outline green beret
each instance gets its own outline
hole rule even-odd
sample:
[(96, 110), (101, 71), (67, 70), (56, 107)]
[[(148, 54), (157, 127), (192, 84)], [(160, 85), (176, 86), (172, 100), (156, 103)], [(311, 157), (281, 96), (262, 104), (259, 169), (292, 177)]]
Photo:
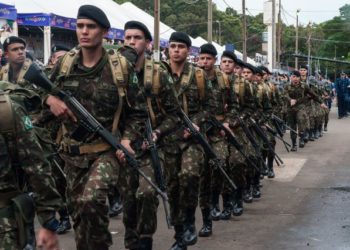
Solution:
[(91, 5), (83, 5), (79, 8), (78, 12), (77, 19), (89, 19), (93, 20), (97, 23), (103, 28), (109, 29), (110, 27), (110, 23), (106, 15), (102, 10), (95, 6)]
[(187, 45), (187, 47), (191, 47), (192, 44), (191, 41), (190, 37), (185, 33), (183, 32), (173, 32), (170, 37), (169, 42), (178, 42), (183, 43)]
[(152, 37), (150, 32), (146, 25), (138, 21), (133, 20), (131, 21), (127, 21), (129, 22), (125, 23), (124, 29), (124, 33), (127, 29), (136, 29), (141, 30), (144, 34), (145, 38), (150, 41), (152, 41)]
[(20, 43), (24, 45), (26, 48), (26, 42), (22, 38), (15, 36), (11, 36), (7, 38), (6, 38), (3, 44), (4, 51), (7, 51), (7, 47), (11, 44), (16, 43)]
[(217, 55), (217, 51), (215, 47), (210, 43), (205, 43), (207, 44), (203, 44), (200, 48), (200, 54), (210, 54), (214, 56), (215, 58)]

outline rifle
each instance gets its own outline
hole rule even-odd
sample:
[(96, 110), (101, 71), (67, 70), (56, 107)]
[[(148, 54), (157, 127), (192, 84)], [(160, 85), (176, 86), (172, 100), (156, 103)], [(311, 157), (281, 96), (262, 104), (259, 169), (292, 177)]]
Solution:
[(191, 134), (198, 142), (203, 148), (205, 152), (205, 153), (211, 161), (212, 161), (214, 166), (218, 167), (218, 168), (222, 174), (229, 183), (234, 190), (237, 190), (237, 186), (235, 184), (225, 171), (223, 167), (224, 163), (222, 159), (219, 158), (211, 146), (202, 134), (198, 131), (196, 129), (193, 125), (192, 122), (186, 114), (181, 108), (178, 112), (178, 114), (179, 118), (183, 121), (185, 125), (189, 130)]
[(265, 123), (264, 125), (267, 129), (268, 132), (278, 139), (282, 141), (288, 153), (289, 153), (289, 149), (288, 146), (291, 147), (291, 146), (288, 142), (284, 140), (282, 136), (283, 136), (283, 134), (279, 127), (278, 123), (274, 123), (276, 122), (273, 120), (272, 121), (274, 124), (276, 128), (276, 130), (275, 130), (269, 126), (269, 125)]
[(256, 164), (243, 152), (243, 146), (238, 142), (236, 138), (229, 129), (224, 126), (221, 122), (216, 119), (216, 117), (212, 116), (210, 117), (212, 125), (218, 129), (224, 131), (228, 142), (235, 147), (238, 151), (247, 161), (249, 163), (258, 171), (260, 171)]
[[(166, 187), (163, 169), (160, 163), (157, 146), (153, 139), (153, 132), (151, 122), (149, 115), (148, 116), (145, 123), (146, 134), (146, 138), (149, 152), (150, 152), (152, 165), (155, 177), (156, 182), (159, 187), (161, 191), (166, 192)], [(169, 229), (171, 229), (172, 225), (171, 226), (171, 221), (167, 204), (167, 200), (162, 197), (162, 200), (165, 212), (166, 220)]]
[(269, 140), (266, 135), (262, 129), (257, 123), (255, 120), (250, 117), (249, 120), (251, 121), (252, 127), (257, 134), (263, 141), (267, 146), (272, 153), (273, 153), (276, 160), (276, 162), (279, 166), (279, 161), (281, 164), (285, 164), (284, 163), (280, 157), (278, 155), (273, 149), (270, 144)]
[(296, 133), (297, 134), (298, 134), (296, 130), (293, 129), (289, 126), (280, 118), (274, 114), (272, 114), (271, 118), (282, 124), (284, 125), (282, 126), (284, 126), (292, 132)]
[(23, 78), (31, 82), (56, 95), (63, 101), (64, 101), (69, 108), (74, 114), (77, 117), (79, 125), (86, 131), (90, 133), (95, 133), (99, 134), (102, 138), (116, 150), (120, 150), (124, 153), (126, 160), (131, 167), (149, 183), (162, 198), (167, 201), (168, 199), (167, 194), (164, 192), (154, 183), (151, 180), (143, 171), (139, 169), (139, 162), (129, 152), (119, 141), (112, 133), (105, 128), (85, 109), (71, 93), (55, 88), (54, 84), (50, 81), (40, 68), (39, 66), (34, 63), (32, 63)]
[(266, 163), (261, 154), (260, 148), (254, 137), (254, 136), (249, 129), (245, 124), (243, 120), (240, 116), (237, 116), (237, 118), (239, 122), (239, 124), (243, 131), (246, 135), (248, 139), (252, 145), (255, 151), (257, 156), (262, 164), (264, 169), (268, 169)]

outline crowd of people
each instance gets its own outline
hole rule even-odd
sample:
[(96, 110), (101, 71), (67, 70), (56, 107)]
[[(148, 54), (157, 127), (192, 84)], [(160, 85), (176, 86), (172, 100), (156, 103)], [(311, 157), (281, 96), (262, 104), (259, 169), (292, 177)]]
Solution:
[[(152, 36), (147, 27), (138, 21), (128, 21), (124, 28), (124, 45), (117, 49), (104, 49), (102, 41), (111, 26), (104, 12), (95, 6), (85, 5), (78, 10), (76, 32), (79, 44), (74, 49), (56, 45), (47, 66), (42, 71), (26, 54), (26, 43), (22, 38), (13, 36), (6, 39), (3, 48), (8, 63), (2, 67), (0, 75), (0, 111), (2, 116), (0, 126), (0, 249), (35, 249), (33, 218), (35, 210), (42, 228), (37, 235), (37, 246), (46, 249), (58, 249), (58, 235), (70, 230), (72, 219), (77, 250), (105, 250), (112, 246), (112, 236), (108, 229), (110, 217), (122, 213), (125, 230), (124, 243), (126, 249), (150, 250), (153, 246), (153, 236), (157, 228), (158, 195), (162, 197), (165, 204), (167, 224), (174, 229), (174, 244), (163, 248), (174, 250), (186, 249), (197, 242), (198, 237), (209, 237), (213, 232), (213, 221), (224, 220), (244, 214), (244, 205), (262, 197), (260, 180), (275, 177), (274, 163), (284, 164), (276, 151), (276, 140), (280, 140), (288, 151), (296, 151), (322, 136), (327, 129), (328, 117), (333, 90), (328, 82), (309, 77), (308, 68), (303, 66), (287, 75), (274, 76), (264, 65), (256, 67), (239, 59), (232, 51), (223, 51), (219, 68), (215, 64), (218, 52), (211, 43), (201, 45), (197, 66), (187, 62), (192, 41), (184, 32), (175, 32), (170, 36), (167, 61), (156, 61), (148, 54)], [(197, 232), (195, 213), (200, 207), (203, 225)], [(342, 77), (337, 83), (338, 99), (344, 85)], [(291, 145), (285, 139), (286, 131), (290, 131)], [(218, 204), (221, 196), (223, 205)]]

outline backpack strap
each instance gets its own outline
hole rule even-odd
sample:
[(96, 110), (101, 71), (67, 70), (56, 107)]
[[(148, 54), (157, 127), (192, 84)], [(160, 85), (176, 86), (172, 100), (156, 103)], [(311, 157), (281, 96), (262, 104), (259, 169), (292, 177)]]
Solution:
[[(153, 85), (158, 85), (159, 87), (159, 77), (155, 69), (155, 65), (154, 60), (150, 57), (146, 56), (145, 58), (144, 69), (144, 88), (149, 90), (150, 92), (146, 94), (146, 98), (147, 106), (151, 121), (152, 125), (155, 126), (156, 124), (156, 117), (154, 111), (152, 107), (152, 99)], [(157, 78), (157, 83), (155, 83), (155, 82)], [(155, 90), (158, 92), (159, 90), (160, 89)]]
[(195, 73), (196, 80), (197, 86), (199, 93), (200, 100), (203, 100), (205, 97), (205, 82), (205, 75), (203, 70), (199, 68), (196, 68)]
[(33, 63), (28, 57), (24, 62), (20, 71), (17, 79), (17, 83), (20, 84), (24, 82), (25, 80), (24, 81), (24, 76), (32, 63)]
[(73, 64), (77, 55), (79, 54), (80, 50), (80, 48), (76, 47), (72, 49), (63, 56), (60, 67), (59, 75), (61, 75), (67, 77), (70, 73), (73, 66)]
[(1, 77), (2, 81), (7, 81), (8, 83), (9, 79), (9, 63), (8, 63), (2, 67), (1, 72)]
[(109, 64), (111, 68), (112, 75), (114, 84), (117, 86), (119, 98), (118, 107), (116, 112), (115, 113), (113, 121), (112, 129), (112, 133), (116, 133), (117, 131), (120, 118), (122, 111), (124, 97), (126, 97), (126, 93), (127, 93), (126, 89), (128, 81), (128, 63), (125, 57), (121, 56), (121, 54), (114, 50), (112, 49), (108, 51), (108, 56)]

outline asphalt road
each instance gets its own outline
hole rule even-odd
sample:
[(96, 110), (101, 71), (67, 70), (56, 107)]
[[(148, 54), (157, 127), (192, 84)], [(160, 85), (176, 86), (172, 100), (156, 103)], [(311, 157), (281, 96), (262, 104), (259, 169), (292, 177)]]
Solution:
[[(338, 120), (334, 109), (331, 113), (331, 119), (328, 130), (323, 137), (315, 142), (309, 142), (304, 149), (300, 149), (297, 153), (287, 153), (279, 142), (277, 151), (285, 162), (285, 167), (276, 167), (276, 179), (264, 179), (262, 191), (263, 195), (261, 199), (250, 204), (245, 204), (245, 210), (243, 216), (235, 217), (228, 221), (214, 222), (214, 234), (208, 238), (200, 238), (197, 244), (188, 249), (227, 250), (236, 249), (268, 250), (291, 249), (315, 249), (320, 250), (327, 249), (350, 249), (350, 146), (350, 118)], [(168, 250), (173, 242), (173, 231), (167, 229), (161, 204), (159, 210), (158, 230), (154, 237), (154, 250)], [(114, 245), (110, 249), (124, 249), (123, 242), (124, 229), (122, 224), (121, 217), (112, 218), (110, 227), (113, 237)], [(75, 249), (73, 231), (60, 237), (62, 249), (69, 250)], [(201, 225), (201, 216), (198, 208), (197, 215), (197, 230)], [(289, 140), (289, 135), (284, 136)]]

